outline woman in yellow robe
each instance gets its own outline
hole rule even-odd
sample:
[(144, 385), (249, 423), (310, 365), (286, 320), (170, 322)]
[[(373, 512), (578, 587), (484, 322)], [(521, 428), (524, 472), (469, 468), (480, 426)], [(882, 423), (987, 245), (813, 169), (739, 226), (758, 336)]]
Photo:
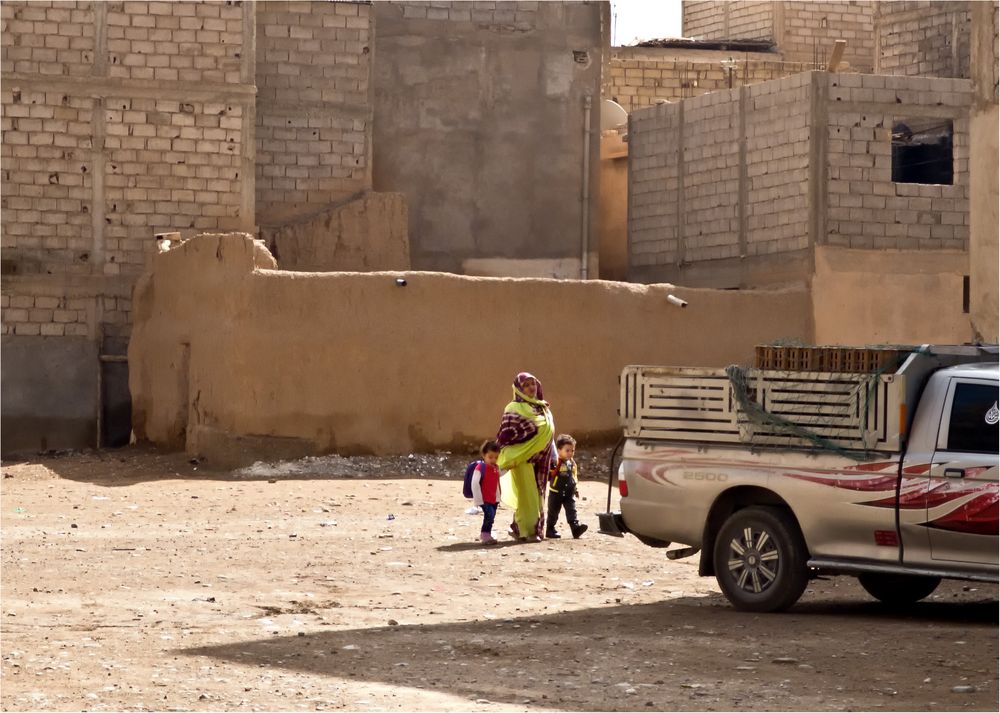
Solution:
[(518, 374), (513, 383), (513, 399), (505, 408), (496, 440), (501, 447), (498, 463), (501, 470), (509, 470), (516, 507), (512, 532), (520, 540), (541, 541), (544, 535), (544, 494), (554, 449), (553, 443), (554, 423), (548, 403), (544, 401), (540, 382), (531, 374), (523, 372)]

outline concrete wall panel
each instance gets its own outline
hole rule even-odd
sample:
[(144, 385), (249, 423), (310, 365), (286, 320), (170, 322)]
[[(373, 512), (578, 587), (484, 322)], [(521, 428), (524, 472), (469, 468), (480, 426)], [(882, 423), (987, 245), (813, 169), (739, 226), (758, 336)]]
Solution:
[(95, 444), (98, 383), (98, 366), (96, 344), (84, 337), (17, 337), (3, 336), (2, 341), (2, 356), (3, 368), (0, 374), (2, 398), (2, 454), (75, 448)]
[(599, 110), (602, 45), (607, 32), (606, 6), (599, 3), (516, 3), (508, 10), (491, 3), (471, 3), (436, 9), (424, 3), (376, 3), (374, 167), (374, 189), (404, 193), (409, 208), (411, 257), (415, 268), (460, 271), (467, 259), (542, 260), (581, 259), (583, 218), (584, 102), (589, 94), (593, 104), (589, 150), (589, 252), (596, 263), (599, 166)]

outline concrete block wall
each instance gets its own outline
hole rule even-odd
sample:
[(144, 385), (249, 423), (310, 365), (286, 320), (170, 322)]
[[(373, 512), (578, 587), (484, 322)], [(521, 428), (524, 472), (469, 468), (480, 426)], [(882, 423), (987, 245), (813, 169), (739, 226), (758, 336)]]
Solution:
[(664, 100), (675, 101), (723, 89), (730, 89), (786, 77), (816, 68), (812, 63), (786, 62), (777, 55), (766, 53), (739, 53), (707, 50), (703, 51), (676, 51), (665, 48), (620, 47), (612, 49), (602, 86), (602, 97), (613, 99), (628, 111), (652, 105)]
[(739, 110), (739, 90), (726, 90), (712, 93), (684, 102), (680, 137), (683, 189), (676, 197), (680, 212), (678, 261), (693, 262), (732, 257), (738, 252), (738, 246), (730, 239), (739, 232), (740, 129)]
[[(79, 368), (99, 373), (98, 354), (123, 354), (131, 326), (131, 286), (156, 249), (154, 233), (253, 229), (253, 195), (254, 5), (248, 2), (13, 2), (0, 4), (0, 64), (2, 68), (2, 196), (0, 202), (4, 369), (12, 374), (60, 374), (68, 354), (87, 360)], [(73, 441), (82, 433), (93, 434), (97, 411), (97, 393), (86, 379), (29, 379), (24, 387), (3, 390), (4, 449), (88, 445)], [(69, 424), (57, 410), (42, 412), (59, 404), (72, 404), (74, 422)], [(46, 399), (32, 389), (45, 387), (55, 396)], [(9, 426), (17, 422), (34, 424), (31, 430)]]
[(842, 39), (848, 43), (842, 60), (860, 71), (872, 71), (875, 42), (874, 15), (876, 3), (871, 0), (757, 2), (716, 0), (684, 0), (682, 8), (683, 32), (685, 36), (709, 39), (739, 39), (772, 40), (785, 61), (819, 64), (828, 61), (835, 40)]
[(810, 74), (804, 74), (734, 90), (723, 90), (674, 104), (664, 104), (637, 111), (630, 115), (629, 142), (630, 177), (629, 244), (632, 277), (640, 280), (671, 279), (687, 265), (769, 255), (806, 248), (807, 241), (810, 127)]
[(744, 96), (745, 113), (745, 247), (738, 255), (761, 256), (792, 252), (806, 248), (808, 244), (808, 224), (803, 218), (810, 211), (808, 198), (811, 127), (811, 73), (804, 73), (780, 80), (748, 87)]
[(942, 2), (938, 0), (901, 0), (892, 2), (880, 2), (876, 4), (875, 16), (876, 28), (875, 72), (879, 74), (965, 78), (970, 78), (970, 57), (971, 15), (970, 2), (959, 0), (952, 2)]
[(273, 225), (316, 212), (350, 196), (371, 188), (372, 112), (371, 66), (374, 37), (372, 5), (353, 2), (279, 2), (267, 0), (258, 3), (257, 16), (256, 194), (257, 222), (262, 225)]
[[(966, 251), (969, 232), (969, 127), (970, 83), (966, 80), (810, 72), (788, 78), (638, 110), (630, 114), (629, 248), (631, 280), (670, 281), (701, 286), (734, 287), (803, 280), (811, 272), (811, 248), (817, 244), (860, 249), (878, 249)], [(954, 185), (932, 185), (892, 182), (891, 131), (894, 121), (953, 122)]]
[(637, 270), (675, 263), (679, 260), (678, 240), (681, 210), (677, 197), (680, 186), (679, 164), (677, 154), (677, 138), (682, 122), (678, 105), (665, 103), (631, 113), (629, 118), (628, 231), (630, 270)]
[[(967, 80), (897, 77), (874, 75), (830, 75), (829, 84), (827, 156), (828, 174), (827, 240), (829, 244), (855, 248), (968, 250), (969, 231), (969, 110), (972, 88)], [(932, 185), (892, 182), (891, 133), (895, 121), (953, 122), (954, 185)]]
[(763, 40), (774, 39), (774, 3), (770, 2), (739, 0), (735, 1), (717, 0), (685, 0), (682, 4), (682, 23), (684, 36), (705, 39), (748, 39)]
[[(138, 274), (154, 249), (153, 232), (171, 230), (186, 232), (253, 226), (245, 190), (253, 178), (241, 173), (248, 149), (244, 136), (244, 114), (253, 101), (252, 76), (241, 84), (242, 31), (248, 9), (240, 3), (214, 4), (138, 2), (86, 3), (11, 3), (3, 3), (3, 156), (4, 162), (3, 245), (8, 274), (70, 274), (101, 275)], [(46, 50), (47, 45), (75, 45), (80, 49)]]
[(864, 72), (872, 72), (875, 47), (875, 7), (880, 4), (869, 0), (824, 1), (796, 0), (775, 3), (775, 39), (784, 58), (789, 61), (811, 62), (825, 65), (829, 60), (835, 40), (841, 39), (847, 42), (843, 58), (853, 70)]

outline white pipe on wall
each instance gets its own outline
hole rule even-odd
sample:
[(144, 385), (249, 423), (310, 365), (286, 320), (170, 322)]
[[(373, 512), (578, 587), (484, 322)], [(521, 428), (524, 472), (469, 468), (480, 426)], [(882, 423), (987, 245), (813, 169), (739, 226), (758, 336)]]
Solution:
[(590, 193), (590, 167), (592, 98), (589, 94), (584, 97), (584, 121), (582, 203), (581, 248), (581, 279), (588, 280), (588, 273)]

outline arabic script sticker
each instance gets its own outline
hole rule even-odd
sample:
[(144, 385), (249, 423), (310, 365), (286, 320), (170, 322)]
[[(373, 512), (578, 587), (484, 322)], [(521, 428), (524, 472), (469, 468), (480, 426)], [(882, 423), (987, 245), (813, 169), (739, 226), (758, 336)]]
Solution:
[(985, 416), (985, 420), (988, 425), (996, 425), (1000, 420), (1000, 410), (998, 410), (998, 404), (996, 401), (993, 406), (988, 410)]

